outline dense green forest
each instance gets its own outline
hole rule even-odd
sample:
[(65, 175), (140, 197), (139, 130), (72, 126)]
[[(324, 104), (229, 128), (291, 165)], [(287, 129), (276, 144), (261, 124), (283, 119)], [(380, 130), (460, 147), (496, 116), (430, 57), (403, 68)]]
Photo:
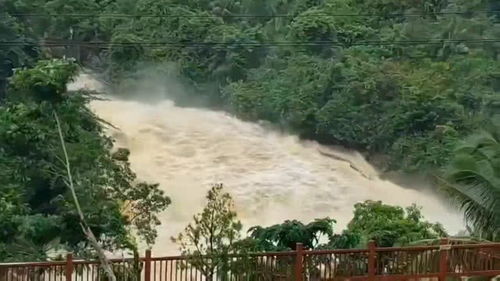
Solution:
[[(46, 260), (48, 251), (69, 250), (83, 256), (94, 252), (82, 230), (83, 225), (68, 188), (73, 184), (88, 226), (106, 250), (137, 249), (136, 239), (132, 233), (136, 233), (138, 238), (150, 244), (154, 243), (156, 236), (157, 214), (168, 206), (170, 201), (156, 185), (138, 181), (129, 166), (126, 153), (121, 150), (111, 153), (112, 140), (104, 135), (102, 124), (86, 106), (89, 95), (84, 92), (67, 92), (66, 85), (78, 69), (72, 62), (41, 60), (33, 68), (19, 71), (13, 76), (5, 99), (0, 107), (0, 213), (0, 260)], [(67, 164), (58, 134), (57, 120), (60, 120), (60, 126), (68, 152)], [(66, 171), (71, 170), (71, 176)]]
[[(267, 120), (303, 137), (331, 144), (341, 144), (366, 151), (368, 156), (383, 155), (382, 168), (429, 174), (465, 211), (473, 233), (489, 239), (497, 239), (500, 226), (500, 134), (498, 118), (500, 111), (500, 1), (489, 0), (184, 0), (0, 0), (0, 182), (1, 206), (0, 257), (10, 252), (8, 247), (33, 242), (39, 250), (49, 243), (46, 233), (60, 233), (61, 244), (81, 249), (86, 249), (77, 225), (67, 225), (76, 215), (69, 205), (63, 171), (53, 112), (60, 115), (78, 185), (95, 190), (86, 200), (91, 224), (99, 235), (110, 238), (106, 243), (113, 248), (129, 247), (131, 243), (127, 226), (133, 222), (121, 216), (119, 210), (127, 200), (153, 200), (156, 204), (143, 203), (142, 207), (151, 206), (137, 222), (145, 224), (143, 238), (150, 242), (154, 240), (155, 213), (165, 208), (169, 201), (153, 184), (134, 184), (135, 177), (126, 160), (113, 158), (111, 140), (104, 136), (99, 120), (84, 108), (88, 97), (85, 92), (67, 96), (65, 86), (76, 71), (76, 66), (70, 62), (44, 60), (49, 58), (67, 56), (75, 57), (80, 65), (93, 69), (117, 87), (131, 87), (133, 81), (142, 75), (140, 69), (153, 68), (158, 76), (174, 76), (194, 89), (193, 94), (246, 120)], [(101, 211), (91, 207), (96, 205), (105, 206)], [(407, 216), (402, 209), (397, 216)]]
[[(133, 77), (142, 66), (154, 64), (159, 72), (171, 75), (172, 68), (162, 67), (161, 61), (175, 64), (175, 74), (198, 89), (198, 94), (210, 96), (210, 100), (238, 114), (241, 118), (269, 120), (301, 135), (328, 143), (339, 143), (388, 156), (387, 167), (415, 171), (432, 170), (448, 163), (455, 143), (484, 125), (499, 108), (500, 70), (498, 61), (499, 33), (494, 1), (448, 1), (440, 0), (402, 1), (324, 0), (310, 1), (154, 1), (14, 1), (8, 0), (5, 5), (14, 17), (7, 15), (6, 38), (23, 44), (12, 44), (8, 61), (2, 73), (9, 73), (9, 67), (29, 63), (30, 58), (46, 49), (37, 48), (29, 43), (42, 38), (47, 46), (58, 46), (70, 53), (77, 53), (80, 60), (101, 70), (110, 79), (122, 81)], [(64, 52), (54, 47), (51, 52)]]

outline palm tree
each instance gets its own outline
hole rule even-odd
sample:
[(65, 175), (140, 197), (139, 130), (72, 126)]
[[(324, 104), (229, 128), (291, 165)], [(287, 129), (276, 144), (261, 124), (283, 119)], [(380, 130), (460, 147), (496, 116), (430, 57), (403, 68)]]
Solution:
[(484, 130), (470, 136), (456, 147), (453, 159), (445, 171), (445, 177), (443, 181), (445, 189), (458, 203), (465, 214), (466, 220), (472, 227), (474, 233), (485, 239), (496, 240), (500, 239), (500, 126), (500, 122), (494, 122), (495, 124)]

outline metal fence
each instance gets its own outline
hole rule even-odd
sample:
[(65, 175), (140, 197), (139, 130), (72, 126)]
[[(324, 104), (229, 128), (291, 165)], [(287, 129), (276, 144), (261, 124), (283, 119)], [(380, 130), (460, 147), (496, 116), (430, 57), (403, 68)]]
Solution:
[[(370, 242), (367, 249), (331, 250), (304, 250), (301, 244), (297, 244), (296, 251), (259, 253), (246, 255), (232, 255), (224, 257), (206, 257), (194, 258), (185, 256), (167, 257), (152, 257), (150, 251), (146, 251), (145, 257), (137, 259), (112, 259), (112, 266), (118, 281), (290, 281), (337, 281), (344, 280), (355, 281), (359, 280), (380, 281), (453, 280), (479, 276), (485, 279), (493, 278), (500, 275), (500, 243), (452, 245), (444, 238), (439, 245), (431, 246), (378, 248)], [(45, 262), (0, 264), (0, 281), (107, 281), (107, 278), (97, 261), (74, 260), (70, 253), (64, 262)]]

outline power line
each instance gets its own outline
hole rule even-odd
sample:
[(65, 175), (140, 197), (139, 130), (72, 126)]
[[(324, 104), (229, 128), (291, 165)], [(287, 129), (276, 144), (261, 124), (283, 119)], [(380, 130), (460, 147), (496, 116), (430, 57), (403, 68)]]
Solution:
[(286, 14), (264, 15), (241, 14), (219, 15), (201, 15), (183, 14), (169, 15), (147, 14), (129, 14), (107, 13), (100, 14), (86, 13), (62, 13), (56, 14), (28, 13), (14, 13), (9, 15), (20, 17), (81, 17), (122, 18), (134, 18), (138, 17), (155, 18), (285, 18), (308, 17), (404, 17), (414, 17), (438, 15), (462, 15), (485, 14), (491, 14), (500, 13), (499, 11), (475, 10), (477, 11), (453, 12), (418, 13), (406, 13), (384, 14), (306, 14), (292, 15)]
[[(233, 46), (237, 45), (246, 46), (294, 46), (327, 45), (337, 45), (341, 46), (346, 45), (335, 41), (292, 41), (270, 42), (198, 42), (181, 42), (159, 41), (125, 42), (95, 42), (73, 41), (66, 41), (64, 42), (43, 42), (38, 45), (51, 46), (68, 46), (75, 45), (98, 46), (102, 45), (125, 46), (150, 45), (165, 45), (177, 47), (198, 46), (202, 47), (219, 46)], [(486, 39), (433, 39), (411, 40), (388, 41), (384, 40), (368, 40), (348, 43), (351, 45), (360, 45), (401, 44), (431, 44), (454, 43), (479, 43), (500, 42), (500, 39)], [(2, 41), (0, 44), (7, 45), (28, 45), (33, 43), (14, 41)]]
[[(76, 41), (54, 42), (44, 42), (38, 43), (39, 46), (46, 47), (57, 47), (76, 46), (104, 48), (121, 47), (132, 47), (136, 46), (145, 47), (166, 48), (164, 47), (175, 48), (218, 48), (227, 49), (240, 46), (249, 47), (294, 47), (335, 46), (340, 47), (348, 45), (351, 46), (369, 46), (376, 45), (380, 46), (399, 45), (439, 45), (447, 43), (465, 43), (470, 44), (499, 43), (500, 39), (492, 39), (487, 38), (483, 39), (431, 39), (390, 41), (386, 40), (369, 40), (346, 43), (341, 43), (337, 41), (294, 41), (272, 42), (183, 42), (156, 41), (128, 42), (90, 42)], [(34, 43), (14, 41), (2, 41), (0, 46), (25, 46), (34, 45)]]

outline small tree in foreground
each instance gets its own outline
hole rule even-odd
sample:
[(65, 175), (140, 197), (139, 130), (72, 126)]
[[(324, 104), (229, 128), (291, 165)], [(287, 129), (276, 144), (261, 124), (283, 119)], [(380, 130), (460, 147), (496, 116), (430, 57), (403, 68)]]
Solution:
[(176, 237), (171, 238), (173, 242), (178, 243), (183, 254), (189, 256), (189, 263), (203, 274), (208, 280), (212, 279), (217, 270), (227, 265), (228, 255), (236, 252), (234, 244), (240, 237), (240, 232), (243, 226), (237, 218), (232, 198), (228, 193), (223, 193), (223, 184), (216, 184), (211, 188), (206, 197), (208, 201), (203, 211), (193, 217), (193, 222), (188, 225), (183, 232)]
[(312, 249), (318, 246), (321, 235), (325, 235), (330, 239), (333, 235), (333, 227), (336, 222), (334, 219), (326, 218), (316, 219), (312, 222), (305, 224), (296, 220), (287, 220), (281, 224), (278, 224), (268, 227), (255, 226), (249, 229), (250, 236), (257, 242), (258, 250), (271, 251), (294, 250), (297, 243), (302, 243), (307, 248)]
[(380, 201), (371, 201), (369, 200), (362, 203), (355, 204), (354, 217), (349, 223), (347, 227), (348, 232), (357, 234), (361, 236), (360, 246), (365, 246), (369, 240), (374, 240), (378, 246), (385, 247), (389, 247), (407, 245), (412, 242), (427, 239), (435, 239), (448, 236), (442, 225), (438, 223), (431, 223), (425, 220), (418, 206), (414, 205), (405, 208), (384, 204)]

